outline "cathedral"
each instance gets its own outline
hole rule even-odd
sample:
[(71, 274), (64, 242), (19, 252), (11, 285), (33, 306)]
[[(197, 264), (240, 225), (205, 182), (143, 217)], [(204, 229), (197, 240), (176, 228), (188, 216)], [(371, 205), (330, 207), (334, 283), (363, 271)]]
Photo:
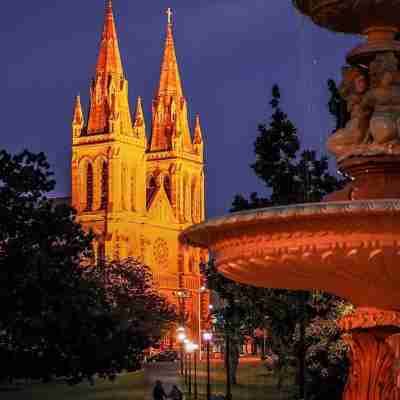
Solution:
[(204, 169), (204, 145), (199, 116), (195, 117), (193, 133), (190, 129), (187, 101), (184, 94), (175, 51), (171, 11), (168, 10), (166, 37), (158, 88), (152, 103), (152, 117), (150, 129), (145, 121), (141, 98), (137, 97), (134, 113), (132, 117), (128, 94), (128, 83), (122, 63), (111, 0), (107, 0), (104, 24), (95, 72), (90, 87), (90, 98), (87, 117), (85, 116), (79, 95), (75, 102), (72, 126), (72, 205), (77, 211), (79, 221), (86, 231), (90, 229), (96, 234), (95, 253), (98, 259), (119, 259), (134, 257), (150, 267), (158, 290), (176, 305), (189, 330), (189, 335), (197, 342), (201, 340), (201, 333), (209, 313), (209, 293), (203, 287), (199, 264), (207, 258), (207, 253), (200, 249), (181, 245), (178, 240), (179, 233), (192, 224), (201, 222), (205, 218)]

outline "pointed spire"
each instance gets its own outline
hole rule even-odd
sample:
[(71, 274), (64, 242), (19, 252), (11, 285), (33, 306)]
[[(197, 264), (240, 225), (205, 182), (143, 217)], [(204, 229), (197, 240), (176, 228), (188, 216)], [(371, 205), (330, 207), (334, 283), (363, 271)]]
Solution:
[(106, 0), (105, 18), (96, 68), (96, 74), (91, 87), (90, 109), (88, 119), (87, 134), (94, 134), (111, 133), (116, 134), (122, 133), (128, 135), (132, 133), (132, 125), (129, 107), (128, 92), (128, 83), (125, 79), (120, 53), (111, 0)]
[(112, 5), (112, 0), (106, 0), (106, 5), (104, 25), (101, 39), (100, 48), (96, 70), (96, 75), (105, 74), (103, 75), (112, 74), (117, 74), (123, 76), (123, 70), (119, 48), (118, 40)]
[(81, 136), (82, 130), (84, 123), (84, 119), (83, 112), (79, 95), (77, 95), (75, 101), (74, 109), (73, 111), (72, 132), (73, 138), (77, 138)]
[(76, 125), (83, 125), (84, 120), (82, 108), (81, 104), (80, 95), (77, 95), (75, 99), (75, 102), (73, 116), (73, 124)]
[(194, 133), (194, 137), (193, 144), (198, 145), (198, 144), (202, 144), (203, 142), (202, 132), (200, 122), (200, 118), (199, 114), (196, 114), (195, 123)]
[(157, 96), (164, 96), (168, 95), (173, 96), (183, 97), (183, 93), (179, 70), (176, 56), (172, 26), (172, 12), (170, 8), (167, 11), (168, 18), (166, 39), (161, 70), (160, 81)]
[(140, 96), (137, 98), (135, 115), (134, 126), (135, 128), (140, 127), (145, 125), (144, 115), (143, 110), (141, 97)]
[(147, 141), (146, 130), (144, 114), (143, 110), (141, 97), (140, 96), (137, 98), (135, 116), (133, 126), (134, 136), (137, 138), (142, 139), (145, 146), (146, 148), (147, 144)]
[(188, 116), (186, 100), (184, 97), (176, 55), (172, 29), (172, 12), (169, 8), (167, 11), (168, 20), (165, 47), (162, 61), (160, 79), (158, 90), (153, 103), (152, 129), (150, 151), (184, 150), (189, 152), (193, 150), (188, 120)]

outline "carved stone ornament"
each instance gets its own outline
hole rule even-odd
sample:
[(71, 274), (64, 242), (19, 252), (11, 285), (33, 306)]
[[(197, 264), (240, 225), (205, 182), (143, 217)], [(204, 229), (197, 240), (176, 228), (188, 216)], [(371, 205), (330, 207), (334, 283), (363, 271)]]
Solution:
[(382, 332), (366, 331), (364, 332), (360, 331), (344, 336), (345, 343), (349, 346), (350, 352), (349, 356), (351, 364), (348, 380), (344, 389), (343, 400), (395, 400), (396, 386), (394, 371), (395, 361), (396, 363), (395, 355), (393, 350), (386, 340), (389, 335)]
[(400, 332), (400, 313), (395, 311), (385, 310), (370, 307), (368, 308), (359, 307), (352, 313), (342, 318), (339, 322), (339, 326), (342, 331), (347, 332), (360, 329), (369, 329), (382, 327), (391, 328), (396, 331)]
[(163, 239), (159, 238), (154, 242), (153, 249), (154, 247), (154, 258), (158, 265), (162, 266), (166, 266), (168, 263), (169, 251), (167, 242)]
[(355, 312), (345, 317), (339, 321), (340, 328), (347, 333), (342, 337), (349, 348), (349, 356), (351, 363), (348, 380), (344, 392), (343, 400), (372, 400), (395, 399), (396, 387), (396, 371), (397, 364), (395, 352), (389, 341), (393, 334), (400, 332), (400, 313), (396, 312), (372, 308), (358, 308)]
[(349, 68), (345, 71), (340, 89), (343, 96), (347, 103), (351, 118), (344, 129), (340, 129), (328, 138), (327, 145), (328, 150), (336, 156), (339, 163), (351, 157), (367, 157), (381, 155), (400, 155), (400, 80), (399, 61), (393, 52), (378, 53), (370, 64), (368, 76), (362, 71), (356, 67)]

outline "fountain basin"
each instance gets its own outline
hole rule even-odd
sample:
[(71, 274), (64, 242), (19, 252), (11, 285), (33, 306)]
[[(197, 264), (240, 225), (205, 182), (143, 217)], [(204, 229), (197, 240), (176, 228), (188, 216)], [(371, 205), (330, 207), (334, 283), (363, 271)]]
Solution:
[(269, 208), (232, 214), (190, 227), (181, 234), (181, 241), (209, 249), (215, 257), (217, 268), (225, 275), (233, 280), (262, 287), (311, 290), (317, 289), (336, 294), (347, 299), (357, 306), (400, 310), (400, 199), (389, 200), (348, 201), (329, 203), (319, 203)]
[(304, 14), (310, 16), (314, 23), (334, 31), (346, 33), (360, 34), (371, 28), (382, 27), (390, 27), (398, 30), (400, 23), (398, 16), (400, 12), (400, 0), (293, 0), (295, 7)]

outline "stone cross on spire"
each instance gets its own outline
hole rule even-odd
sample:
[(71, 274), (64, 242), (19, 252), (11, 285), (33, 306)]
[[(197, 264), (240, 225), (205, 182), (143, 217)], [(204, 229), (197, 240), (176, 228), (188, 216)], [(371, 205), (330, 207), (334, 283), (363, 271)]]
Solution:
[(168, 25), (172, 25), (172, 19), (173, 13), (171, 8), (168, 8), (166, 11), (166, 13), (168, 21)]

